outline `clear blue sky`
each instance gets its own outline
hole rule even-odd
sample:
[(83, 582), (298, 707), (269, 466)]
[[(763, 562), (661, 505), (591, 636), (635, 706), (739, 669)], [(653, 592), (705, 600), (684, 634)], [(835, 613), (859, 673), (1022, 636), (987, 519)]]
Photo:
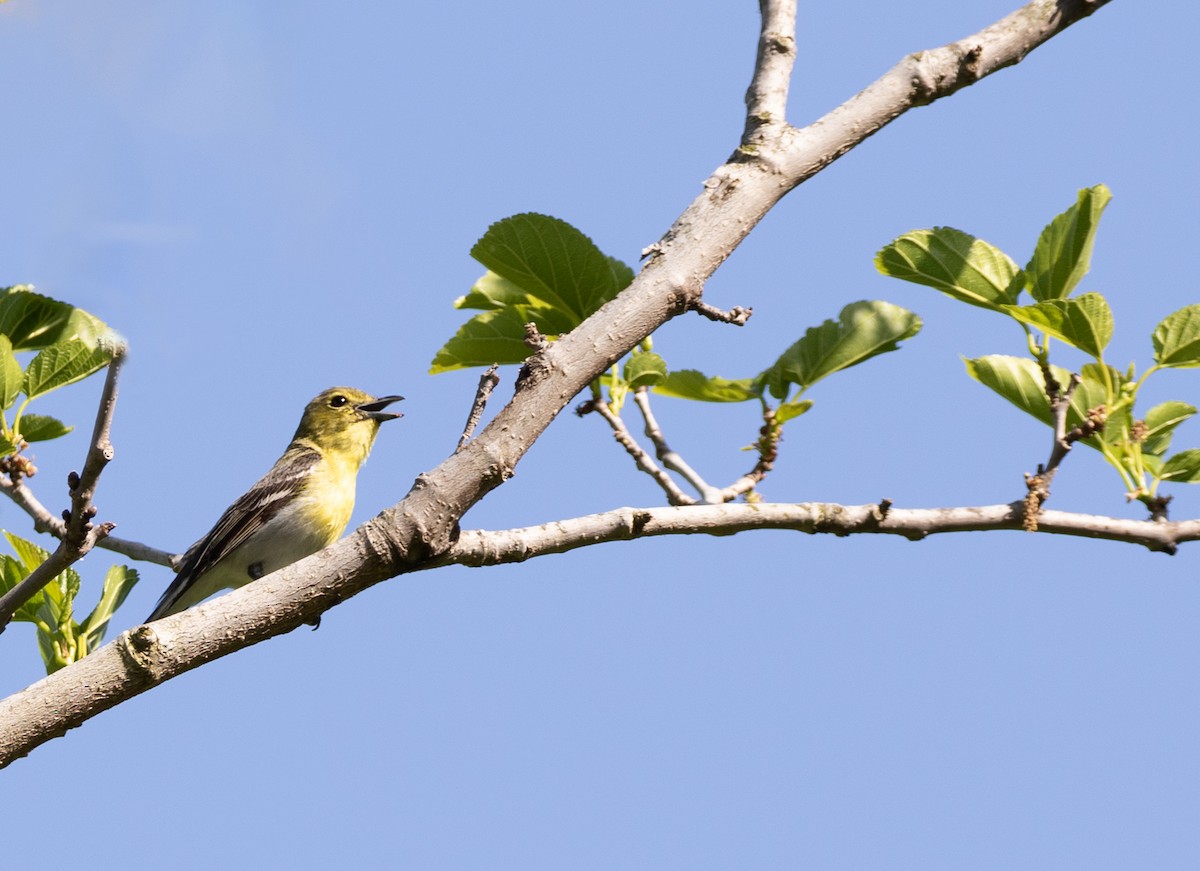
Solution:
[[(328, 614), (317, 632), (298, 631), (198, 670), (99, 717), (0, 774), (6, 869), (83, 856), (89, 866), (491, 869), (1194, 868), (1200, 859), (1200, 592), (1195, 545), (1171, 559), (1130, 546), (1010, 533), (905, 540), (812, 537), (776, 532), (721, 539), (682, 538), (594, 548), (512, 567), (421, 573), (376, 587)], [(425, 375), (434, 352), (462, 321), (450, 304), (482, 272), (467, 250), (493, 220), (529, 209), (564, 217), (629, 264), (665, 230), (736, 143), (757, 31), (757, 4), (644, 0), (601, 3), (179, 3), (12, 0), (0, 7), (1, 192), (0, 284), (26, 282), (92, 310), (127, 336), (132, 348), (98, 505), (123, 535), (176, 551), (189, 545), (281, 452), (308, 397), (335, 383), (407, 395), (404, 421), (387, 426), (361, 479), (356, 523), (392, 503), (455, 446), (476, 374)], [(874, 272), (873, 252), (903, 231), (943, 223), (978, 234), (1025, 261), (1042, 226), (1085, 186), (1104, 182), (1114, 191), (1085, 288), (1108, 295), (1117, 323), (1112, 360), (1149, 362), (1149, 334), (1161, 316), (1200, 299), (1193, 262), (1198, 191), (1194, 4), (1118, 0), (1011, 68), (948, 100), (910, 113), (785, 199), (708, 285), (706, 300), (756, 309), (744, 330), (681, 317), (655, 337), (668, 361), (735, 377), (756, 373), (807, 328), (856, 299), (886, 299), (920, 312), (927, 328), (905, 348), (815, 387), (815, 409), (790, 430), (765, 498), (939, 506), (1009, 502), (1049, 448), (1049, 432), (968, 379), (958, 357), (1021, 352), (1019, 331), (1000, 319)], [(903, 54), (967, 35), (1013, 9), (1017, 0), (802, 3), (791, 121), (814, 120), (891, 67)], [(596, 420), (564, 416), (463, 526), (501, 528), (663, 500)], [(752, 408), (688, 407), (663, 400), (657, 407), (674, 445), (718, 483), (744, 472), (756, 427)], [(1053, 507), (1139, 517), (1098, 455), (1079, 450), (1056, 480)], [(56, 509), (84, 447), (80, 436), (38, 450), (37, 492)], [(36, 680), (41, 667), (28, 626), (0, 635), (0, 694)], [(113, 631), (138, 623), (171, 577), (148, 565)], [(56, 394), (49, 409), (88, 428), (98, 382)], [(1151, 399), (1200, 400), (1200, 378), (1186, 370), (1162, 375)], [(1199, 494), (1176, 487), (1175, 517), (1200, 514)], [(0, 503), (0, 526), (29, 535), (23, 514)], [(81, 569), (96, 584), (113, 557), (96, 552)], [(1194, 422), (1177, 443), (1200, 445)]]

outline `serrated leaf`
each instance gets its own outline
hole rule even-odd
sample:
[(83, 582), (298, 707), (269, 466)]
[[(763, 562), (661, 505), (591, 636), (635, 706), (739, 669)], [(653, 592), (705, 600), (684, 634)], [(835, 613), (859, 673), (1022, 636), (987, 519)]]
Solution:
[(1099, 293), (1087, 293), (1075, 298), (1046, 300), (1029, 306), (1002, 306), (1005, 311), (1021, 322), (1031, 325), (1097, 358), (1101, 357), (1104, 349), (1111, 340), (1113, 328), (1113, 317), (1106, 300)]
[(125, 600), (127, 596), (139, 579), (138, 571), (122, 565), (114, 565), (108, 570), (103, 585), (99, 602), (81, 625), (79, 634), (83, 637), (85, 653), (95, 650), (102, 642), (109, 622), (112, 616)]
[(731, 380), (716, 376), (708, 376), (696, 370), (671, 370), (666, 378), (653, 388), (656, 393), (683, 399), (711, 402), (742, 402), (758, 398), (760, 394), (754, 388), (752, 379)]
[(67, 425), (55, 418), (47, 415), (27, 414), (20, 419), (20, 435), (26, 442), (33, 442), (46, 441), (61, 437), (72, 431), (75, 427)]
[[(989, 355), (981, 358), (963, 360), (969, 375), (1049, 427), (1054, 425), (1042, 371), (1037, 362), (1028, 358), (1003, 355)], [(1080, 374), (1080, 382), (1072, 393), (1068, 408), (1066, 424), (1070, 428), (1078, 425), (1087, 419), (1087, 412), (1107, 403), (1108, 392), (1098, 364), (1088, 364)], [(1109, 421), (1099, 435), (1087, 438), (1080, 443), (1100, 451), (1097, 439), (1115, 440), (1120, 431), (1120, 419)], [(1071, 382), (1072, 372), (1061, 367), (1051, 365), (1051, 371), (1061, 389), (1066, 389)], [(1119, 389), (1121, 376), (1111, 367), (1107, 367), (1115, 389)], [(1121, 452), (1109, 446), (1114, 453)]]
[(775, 411), (775, 421), (779, 424), (783, 424), (793, 419), (800, 417), (812, 407), (813, 401), (805, 399), (797, 401), (781, 403)]
[[(1048, 425), (1054, 425), (1045, 388), (1045, 380), (1038, 364), (1029, 358), (1000, 355), (988, 355), (980, 358), (964, 360), (969, 375), (994, 391), (1022, 410)], [(1052, 367), (1052, 372), (1061, 385), (1069, 384), (1070, 372), (1058, 367)]]
[(1052, 220), (1041, 233), (1032, 258), (1025, 270), (1031, 294), (1036, 301), (1067, 298), (1088, 270), (1097, 226), (1104, 209), (1111, 199), (1111, 192), (1104, 184), (1080, 190), (1076, 203)]
[[(511, 282), (489, 271), (479, 279), (466, 296), (456, 299), (454, 305), (458, 308), (508, 312), (509, 317), (520, 319), (522, 323), (534, 323), (543, 337), (552, 338), (569, 331), (579, 322), (572, 313), (553, 306), (523, 291)], [(532, 352), (527, 350), (525, 356)]]
[(1179, 452), (1168, 458), (1162, 468), (1158, 478), (1164, 481), (1173, 481), (1183, 483), (1193, 483), (1200, 482), (1200, 449), (1188, 449)]
[(645, 386), (650, 387), (660, 383), (668, 376), (668, 370), (665, 361), (658, 355), (652, 352), (635, 353), (625, 364), (621, 373), (630, 390)]
[[(0, 554), (0, 594), (6, 593), (18, 585), (29, 574), (24, 569), (20, 561), (13, 557), (6, 554)], [(16, 610), (13, 616), (14, 620), (33, 622), (37, 619), (38, 612), (43, 604), (42, 592), (38, 591), (35, 595), (31, 597)]]
[(1001, 250), (978, 238), (950, 227), (936, 227), (904, 234), (879, 251), (875, 259), (878, 270), (884, 274), (934, 288), (956, 299), (974, 305), (995, 310), (1001, 305), (1015, 304), (1024, 282), (1023, 275), (1013, 260)]
[(0, 291), (0, 333), (10, 338), (14, 350), (38, 350), (76, 337), (92, 348), (113, 341), (111, 329), (96, 317), (83, 310), (35, 292), (31, 285), (17, 285)]
[(1182, 368), (1200, 366), (1200, 304), (1193, 304), (1176, 311), (1158, 324), (1152, 336), (1156, 362), (1163, 367), (1178, 367)]
[(7, 409), (12, 407), (22, 387), (23, 371), (13, 352), (13, 347), (9, 337), (0, 334), (0, 404), (0, 408)]
[(530, 213), (509, 217), (491, 226), (470, 253), (488, 269), (467, 294), (454, 302), (457, 308), (481, 309), (485, 313), (472, 318), (434, 357), (431, 374), (465, 367), (524, 361), (532, 352), (524, 342), (525, 324), (533, 323), (544, 338), (552, 339), (571, 330), (631, 282), (634, 274), (628, 266), (603, 254), (585, 235), (561, 220), (542, 215)]
[(48, 551), (25, 539), (10, 532), (4, 531), (4, 535), (13, 549), (19, 561), (24, 572), (22, 579), (48, 559), (50, 555)]
[(781, 400), (786, 397), (789, 383), (807, 388), (831, 374), (861, 363), (874, 356), (899, 349), (899, 342), (916, 334), (921, 328), (921, 319), (910, 311), (883, 301), (861, 301), (845, 306), (835, 321), (831, 319), (806, 331), (805, 335), (788, 349), (763, 375), (772, 394)]
[(437, 353), (431, 365), (430, 373), (434, 374), (460, 368), (522, 362), (530, 355), (532, 349), (524, 342), (526, 322), (516, 310), (503, 309), (481, 313), (471, 318), (458, 331)]
[(454, 302), (454, 306), (461, 309), (494, 310), (515, 305), (529, 305), (532, 301), (531, 296), (515, 284), (491, 271), (486, 271), (465, 296), (457, 298)]
[(87, 377), (107, 365), (111, 358), (107, 351), (92, 347), (82, 340), (77, 338), (67, 340), (43, 349), (34, 357), (25, 371), (23, 392), (32, 399)]
[(524, 213), (507, 218), (492, 225), (471, 250), (471, 255), (491, 271), (548, 306), (571, 314), (577, 325), (631, 282), (634, 274), (628, 266), (603, 254), (588, 237), (569, 224), (556, 218), (533, 213)]

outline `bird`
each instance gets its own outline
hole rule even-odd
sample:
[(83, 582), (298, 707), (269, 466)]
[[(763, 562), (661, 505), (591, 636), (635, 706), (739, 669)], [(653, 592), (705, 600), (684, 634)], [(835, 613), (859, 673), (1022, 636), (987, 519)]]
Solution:
[(357, 472), (367, 457), (382, 422), (404, 416), (384, 409), (403, 398), (394, 394), (377, 398), (353, 387), (335, 387), (323, 391), (307, 403), (295, 434), (281, 457), (266, 474), (226, 510), (210, 531), (185, 552), (174, 581), (165, 590), (146, 622), (183, 611), (225, 588), (238, 587), (278, 570), (332, 544), (343, 532), (353, 510)]

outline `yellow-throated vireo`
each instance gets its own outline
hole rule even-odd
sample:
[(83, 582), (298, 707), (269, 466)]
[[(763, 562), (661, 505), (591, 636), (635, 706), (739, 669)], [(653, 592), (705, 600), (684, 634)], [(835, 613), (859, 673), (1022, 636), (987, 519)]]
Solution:
[(377, 398), (354, 388), (336, 387), (325, 390), (308, 403), (292, 441), (268, 473), (227, 509), (209, 533), (187, 550), (177, 575), (160, 599), (146, 622), (182, 611), (223, 589), (241, 586), (299, 560), (335, 542), (344, 530), (354, 506), (356, 477), (371, 448), (382, 422), (403, 416), (384, 409), (404, 397), (393, 395)]

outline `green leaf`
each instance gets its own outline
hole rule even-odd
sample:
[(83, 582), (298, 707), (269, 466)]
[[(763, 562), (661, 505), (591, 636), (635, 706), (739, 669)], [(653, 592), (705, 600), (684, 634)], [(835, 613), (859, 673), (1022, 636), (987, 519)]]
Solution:
[(1004, 310), (1019, 321), (1033, 326), (1097, 358), (1101, 357), (1104, 349), (1112, 338), (1113, 317), (1106, 300), (1099, 293), (1088, 293), (1071, 299), (1050, 299), (1027, 306), (1003, 306)]
[(1175, 428), (1198, 412), (1196, 407), (1182, 401), (1167, 401), (1153, 407), (1146, 414), (1144, 420), (1147, 432), (1142, 449), (1145, 454), (1162, 455), (1169, 447)]
[(431, 374), (464, 367), (523, 362), (532, 351), (524, 342), (525, 325), (532, 322), (544, 338), (551, 340), (573, 328), (631, 282), (634, 274), (628, 266), (603, 254), (587, 237), (565, 222), (543, 215), (528, 213), (507, 218), (491, 226), (470, 253), (488, 269), (466, 295), (454, 301), (457, 308), (482, 310), (437, 352), (431, 367)]
[(524, 342), (526, 321), (517, 310), (504, 309), (480, 313), (467, 321), (458, 331), (437, 353), (431, 365), (430, 373), (435, 374), (460, 368), (522, 362), (530, 355), (532, 349)]
[[(988, 355), (980, 358), (964, 360), (969, 375), (994, 391), (1022, 410), (1048, 425), (1054, 425), (1045, 388), (1045, 381), (1039, 365), (1029, 358), (1000, 355)], [(1052, 371), (1061, 385), (1069, 383), (1070, 375), (1068, 371), (1053, 367)]]
[(654, 387), (655, 392), (667, 396), (698, 401), (715, 402), (741, 402), (759, 398), (760, 394), (754, 388), (752, 379), (731, 380), (716, 376), (707, 376), (696, 370), (671, 370), (666, 378)]
[(457, 298), (454, 303), (454, 307), (463, 309), (494, 310), (516, 305), (530, 305), (534, 299), (518, 286), (493, 272), (488, 271), (476, 282), (467, 295)]
[(960, 301), (994, 310), (1003, 305), (1015, 304), (1024, 282), (1023, 274), (1008, 255), (986, 242), (956, 229), (945, 227), (913, 231), (898, 238), (879, 251), (875, 260), (878, 270), (884, 274), (934, 288)]
[(12, 533), (4, 531), (4, 535), (16, 554), (24, 573), (22, 579), (48, 559), (50, 555), (48, 551), (31, 542)]
[(644, 386), (653, 386), (662, 382), (668, 376), (668, 370), (665, 361), (658, 355), (652, 352), (635, 353), (624, 365), (622, 373), (623, 379), (627, 382), (629, 389), (634, 389)]
[(83, 310), (34, 292), (31, 285), (18, 285), (0, 291), (0, 333), (10, 338), (14, 350), (38, 350), (76, 337), (92, 348), (115, 341), (115, 335), (102, 321)]
[[(0, 595), (6, 593), (27, 577), (28, 573), (19, 560), (6, 554), (0, 554)], [(35, 595), (22, 604), (13, 615), (14, 620), (33, 622), (37, 620), (38, 611), (43, 605), (43, 593), (39, 590)]]
[(31, 399), (44, 395), (54, 390), (83, 379), (107, 365), (111, 358), (107, 351), (89, 346), (83, 339), (74, 338), (43, 349), (32, 360), (26, 370), (24, 381), (24, 393)]
[(1163, 367), (1178, 367), (1182, 368), (1200, 366), (1200, 304), (1193, 304), (1176, 311), (1159, 323), (1152, 336), (1152, 340), (1157, 364)]
[(861, 301), (846, 306), (840, 313), (837, 322), (831, 319), (806, 331), (805, 335), (788, 349), (763, 375), (772, 394), (781, 400), (787, 396), (787, 384), (797, 384), (804, 390), (832, 373), (854, 366), (881, 353), (897, 350), (899, 342), (916, 334), (921, 328), (921, 319), (910, 311), (883, 301)]
[(27, 414), (20, 418), (20, 435), (26, 442), (33, 442), (46, 441), (61, 437), (72, 431), (74, 427), (65, 424), (53, 417), (45, 415)]
[(1033, 298), (1040, 301), (1067, 298), (1088, 270), (1097, 226), (1104, 209), (1111, 199), (1111, 193), (1105, 185), (1098, 185), (1079, 191), (1077, 202), (1047, 225), (1040, 236), (1033, 256), (1025, 270)]
[(631, 283), (634, 274), (628, 266), (603, 254), (588, 237), (564, 221), (540, 214), (526, 213), (513, 216), (493, 224), (471, 250), (471, 255), (491, 271), (549, 307), (571, 314), (576, 325)]
[(1200, 482), (1200, 449), (1188, 449), (1179, 452), (1167, 459), (1162, 468), (1158, 478), (1164, 481), (1168, 480), (1184, 483), (1193, 483)]
[(0, 408), (7, 409), (12, 407), (22, 387), (23, 373), (21, 366), (14, 355), (12, 343), (7, 336), (0, 334), (0, 404)]
[(110, 618), (120, 606), (139, 579), (138, 571), (122, 565), (114, 565), (108, 570), (103, 584), (100, 601), (80, 626), (80, 633), (83, 637), (85, 654), (94, 650), (102, 643)]
[(813, 403), (811, 400), (802, 400), (782, 403), (775, 411), (775, 421), (779, 424), (783, 424), (793, 419), (800, 417), (812, 407)]
[[(39, 593), (30, 604), (36, 603), (37, 607), (33, 618), (56, 628), (60, 625), (64, 613), (69, 610), (70, 602), (64, 601), (63, 575), (59, 575), (42, 587)], [(23, 580), (49, 557), (49, 552), (35, 544), (10, 532), (4, 531), (4, 535), (15, 552), (20, 572), (19, 581)]]

